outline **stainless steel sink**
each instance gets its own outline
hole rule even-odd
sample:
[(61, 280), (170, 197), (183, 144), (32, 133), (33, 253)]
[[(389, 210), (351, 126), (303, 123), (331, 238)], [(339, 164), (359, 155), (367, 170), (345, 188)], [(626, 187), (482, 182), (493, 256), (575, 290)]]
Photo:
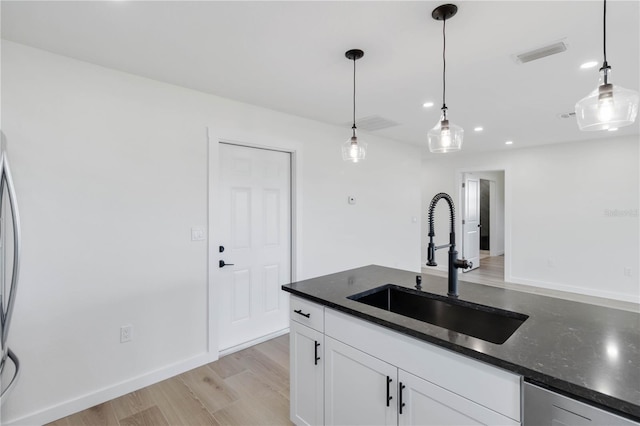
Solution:
[(503, 344), (524, 322), (529, 316), (518, 313), (416, 290), (391, 284), (387, 284), (367, 291), (347, 297), (355, 301), (435, 325), (450, 330), (497, 344)]

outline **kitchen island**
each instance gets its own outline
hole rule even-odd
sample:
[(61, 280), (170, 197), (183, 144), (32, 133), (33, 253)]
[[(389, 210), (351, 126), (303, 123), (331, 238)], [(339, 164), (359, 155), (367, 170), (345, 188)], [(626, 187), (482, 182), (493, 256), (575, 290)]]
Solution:
[[(348, 297), (389, 284), (414, 289), (417, 273), (372, 265), (286, 285), (282, 289), (300, 298), (326, 308), (337, 317), (344, 315), (418, 341), (422, 341), (512, 373), (527, 381), (636, 421), (640, 420), (640, 315), (636, 313), (460, 281), (459, 299), (529, 316), (522, 324), (503, 344), (496, 344), (352, 300)], [(447, 279), (428, 275), (422, 275), (422, 291), (446, 296)]]

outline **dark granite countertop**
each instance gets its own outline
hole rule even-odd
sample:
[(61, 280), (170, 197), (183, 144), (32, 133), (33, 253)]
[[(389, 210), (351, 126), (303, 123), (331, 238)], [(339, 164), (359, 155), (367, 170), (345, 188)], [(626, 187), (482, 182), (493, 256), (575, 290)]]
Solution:
[[(388, 284), (414, 288), (417, 273), (372, 265), (360, 268), (284, 285), (283, 290), (306, 299), (375, 323), (380, 325), (522, 375), (526, 379), (592, 404), (601, 406), (635, 420), (640, 420), (640, 314), (610, 308), (460, 281), (459, 286), (459, 299), (525, 314), (530, 316), (503, 345), (495, 344), (347, 299), (348, 296)], [(447, 279), (429, 275), (422, 275), (422, 291), (446, 296)]]

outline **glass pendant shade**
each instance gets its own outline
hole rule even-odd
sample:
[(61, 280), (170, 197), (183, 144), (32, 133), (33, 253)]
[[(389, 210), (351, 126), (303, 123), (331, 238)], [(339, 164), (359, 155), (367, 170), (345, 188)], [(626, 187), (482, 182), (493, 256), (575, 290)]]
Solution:
[[(637, 116), (638, 110), (639, 96), (637, 92), (614, 85), (610, 83), (610, 70), (602, 69), (598, 87), (590, 93), (584, 98), (577, 102), (575, 106), (575, 112), (579, 128), (583, 131), (595, 131), (621, 127), (633, 124)], [(605, 85), (605, 72), (607, 76)]]
[(365, 159), (367, 146), (366, 142), (359, 141), (354, 131), (353, 136), (342, 145), (342, 154), (343, 160), (352, 162), (357, 163), (357, 162)]
[(430, 152), (435, 153), (442, 153), (453, 152), (461, 150), (464, 132), (463, 128), (452, 123), (443, 114), (438, 122), (428, 133), (428, 143)]

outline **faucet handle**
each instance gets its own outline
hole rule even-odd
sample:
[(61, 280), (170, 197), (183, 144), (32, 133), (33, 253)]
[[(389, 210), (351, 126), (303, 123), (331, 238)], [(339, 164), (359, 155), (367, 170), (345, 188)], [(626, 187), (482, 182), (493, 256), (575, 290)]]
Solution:
[(454, 266), (457, 268), (468, 269), (473, 267), (473, 263), (472, 262), (465, 259), (456, 259)]

